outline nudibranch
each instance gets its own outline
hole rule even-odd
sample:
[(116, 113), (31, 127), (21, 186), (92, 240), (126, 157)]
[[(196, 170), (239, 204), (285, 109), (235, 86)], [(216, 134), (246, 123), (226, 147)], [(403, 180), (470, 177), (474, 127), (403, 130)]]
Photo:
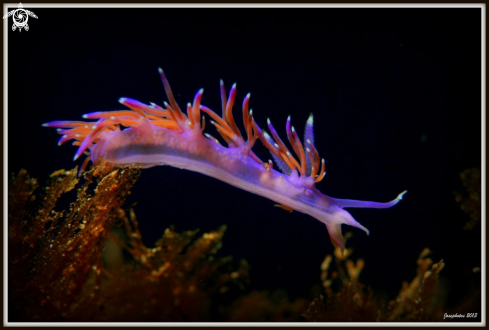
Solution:
[[(74, 161), (83, 154), (88, 155), (79, 171), (84, 170), (90, 160), (95, 164), (107, 163), (115, 167), (136, 166), (147, 168), (159, 165), (168, 165), (201, 173), (276, 202), (286, 210), (294, 210), (310, 215), (325, 224), (334, 246), (344, 249), (344, 240), (341, 230), (341, 223), (360, 228), (369, 234), (368, 230), (354, 219), (344, 208), (388, 208), (397, 204), (406, 192), (399, 194), (396, 199), (385, 203), (331, 198), (321, 193), (314, 185), (326, 175), (324, 159), (320, 159), (314, 144), (312, 113), (308, 118), (305, 128), (304, 141), (301, 141), (289, 118), (286, 123), (286, 133), (292, 152), (279, 136), (269, 119), (267, 123), (270, 134), (260, 128), (253, 118), (253, 112), (249, 109), (250, 93), (243, 99), (242, 108), (245, 138), (240, 132), (235, 122), (232, 111), (236, 95), (236, 83), (232, 86), (228, 97), (221, 79), (222, 117), (202, 104), (203, 88), (197, 92), (192, 103), (187, 104), (186, 114), (179, 108), (163, 70), (158, 70), (169, 101), (162, 107), (152, 103), (148, 105), (129, 98), (120, 98), (119, 102), (129, 109), (123, 110), (87, 113), (83, 118), (97, 121), (51, 121), (42, 126), (58, 128), (58, 133), (62, 135), (58, 145), (70, 140), (78, 147)], [(251, 150), (258, 138), (270, 152), (274, 161), (263, 161)], [(204, 132), (205, 118), (202, 113), (208, 115), (227, 146), (223, 146), (218, 139)], [(275, 169), (274, 162), (281, 171)]]

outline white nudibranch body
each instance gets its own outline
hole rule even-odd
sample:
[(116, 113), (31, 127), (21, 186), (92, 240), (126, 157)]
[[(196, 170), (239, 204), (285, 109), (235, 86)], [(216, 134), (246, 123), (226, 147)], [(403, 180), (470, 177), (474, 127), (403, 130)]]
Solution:
[[(203, 89), (198, 91), (192, 103), (188, 103), (186, 114), (178, 106), (163, 70), (158, 69), (170, 104), (164, 103), (164, 108), (152, 103), (148, 105), (129, 98), (122, 98), (118, 101), (129, 109), (85, 114), (82, 118), (98, 120), (94, 122), (72, 121), (52, 121), (42, 126), (56, 127), (61, 135), (60, 144), (72, 139), (79, 148), (75, 155), (75, 159), (84, 154), (88, 155), (81, 168), (81, 173), (91, 159), (94, 164), (107, 163), (120, 167), (138, 165), (144, 168), (160, 165), (168, 165), (201, 173), (277, 202), (279, 206), (289, 211), (294, 210), (310, 215), (326, 225), (333, 245), (344, 250), (344, 240), (341, 230), (341, 223), (362, 229), (368, 234), (368, 230), (357, 222), (344, 208), (352, 207), (363, 208), (389, 208), (398, 203), (406, 191), (398, 195), (396, 199), (385, 203), (330, 198), (322, 193), (314, 186), (326, 175), (324, 159), (320, 158), (314, 144), (312, 113), (306, 121), (303, 145), (289, 117), (286, 123), (287, 137), (292, 153), (281, 139), (268, 118), (267, 123), (270, 134), (262, 130), (253, 119), (253, 113), (249, 107), (250, 93), (243, 99), (242, 112), (246, 139), (237, 128), (232, 112), (236, 94), (236, 83), (232, 86), (228, 98), (221, 80), (222, 117), (201, 103)], [(258, 138), (271, 153), (273, 160), (263, 162), (251, 150)], [(223, 146), (218, 139), (204, 132), (205, 120), (202, 112), (208, 115), (227, 146)], [(277, 171), (275, 165), (282, 171)]]

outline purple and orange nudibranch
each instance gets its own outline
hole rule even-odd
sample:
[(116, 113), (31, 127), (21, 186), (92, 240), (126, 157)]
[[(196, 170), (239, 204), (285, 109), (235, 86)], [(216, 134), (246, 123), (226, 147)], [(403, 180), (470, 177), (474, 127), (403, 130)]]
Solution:
[[(222, 117), (201, 103), (203, 88), (197, 92), (192, 103), (187, 103), (187, 115), (178, 106), (163, 70), (158, 69), (170, 104), (164, 103), (164, 108), (152, 103), (147, 105), (129, 98), (122, 98), (118, 101), (130, 110), (86, 113), (82, 118), (98, 120), (93, 122), (77, 121), (52, 121), (42, 126), (58, 128), (58, 133), (62, 135), (58, 145), (74, 139), (73, 145), (79, 147), (75, 155), (75, 160), (83, 154), (88, 156), (82, 165), (80, 171), (84, 170), (90, 160), (95, 164), (107, 163), (119, 167), (138, 165), (145, 168), (161, 165), (168, 165), (201, 173), (215, 178), (237, 187), (272, 200), (287, 210), (295, 210), (309, 215), (326, 224), (333, 246), (344, 249), (344, 240), (341, 230), (341, 223), (363, 229), (368, 235), (369, 231), (355, 220), (344, 208), (388, 208), (397, 204), (406, 192), (402, 192), (392, 201), (384, 203), (331, 198), (321, 193), (314, 185), (326, 175), (324, 159), (320, 158), (314, 144), (312, 113), (308, 118), (305, 129), (304, 140), (302, 142), (288, 117), (286, 124), (287, 138), (292, 148), (292, 153), (281, 139), (269, 120), (267, 124), (271, 136), (257, 125), (249, 108), (250, 94), (246, 95), (241, 106), (246, 138), (241, 134), (235, 122), (232, 111), (236, 95), (236, 84), (232, 85), (228, 98), (221, 79)], [(273, 161), (262, 162), (251, 149), (258, 138), (267, 147), (281, 172), (275, 170)], [(228, 147), (221, 145), (218, 139), (204, 132), (205, 118), (202, 113), (206, 113)]]

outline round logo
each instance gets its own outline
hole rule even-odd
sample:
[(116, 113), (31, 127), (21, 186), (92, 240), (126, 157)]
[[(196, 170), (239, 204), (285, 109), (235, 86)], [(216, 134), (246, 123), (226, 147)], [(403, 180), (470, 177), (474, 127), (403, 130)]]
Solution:
[(13, 21), (12, 30), (13, 31), (15, 31), (18, 27), (19, 31), (21, 31), (23, 27), (27, 32), (29, 29), (29, 27), (27, 23), (28, 21), (28, 17), (30, 16), (36, 18), (38, 18), (34, 13), (28, 10), (24, 9), (21, 3), (19, 3), (18, 8), (18, 9), (7, 12), (9, 13), (2, 18), (12, 16)]

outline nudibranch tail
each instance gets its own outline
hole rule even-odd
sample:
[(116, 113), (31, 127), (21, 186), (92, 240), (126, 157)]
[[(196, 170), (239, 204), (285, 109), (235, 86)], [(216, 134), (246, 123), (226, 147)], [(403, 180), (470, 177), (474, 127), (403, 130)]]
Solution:
[[(129, 109), (92, 112), (83, 116), (87, 121), (52, 121), (42, 126), (57, 128), (61, 137), (59, 145), (71, 140), (78, 148), (73, 159), (87, 155), (80, 169), (81, 174), (91, 160), (95, 165), (103, 162), (118, 167), (136, 165), (146, 168), (159, 165), (167, 165), (197, 172), (213, 177), (234, 186), (267, 198), (277, 203), (282, 208), (289, 211), (295, 210), (312, 216), (326, 225), (333, 245), (344, 249), (344, 239), (341, 232), (341, 224), (347, 224), (362, 229), (368, 234), (368, 230), (356, 221), (344, 208), (352, 207), (375, 208), (388, 208), (398, 203), (405, 192), (401, 193), (395, 200), (387, 203), (370, 202), (331, 198), (321, 193), (315, 186), (326, 174), (325, 161), (319, 155), (314, 143), (312, 113), (307, 120), (302, 141), (288, 116), (285, 129), (289, 148), (280, 137), (269, 119), (267, 123), (269, 133), (259, 127), (249, 106), (250, 94), (246, 95), (242, 103), (243, 133), (238, 129), (232, 112), (237, 92), (236, 84), (232, 85), (228, 96), (222, 80), (220, 84), (222, 116), (202, 104), (203, 88), (196, 92), (192, 103), (187, 104), (186, 113), (179, 107), (163, 69), (158, 69), (169, 103), (165, 102), (163, 107), (152, 103), (148, 105), (127, 97), (118, 99), (120, 103)], [(271, 160), (264, 162), (251, 150), (258, 138), (268, 150), (281, 172), (276, 170)], [(205, 132), (205, 116), (209, 116), (213, 125), (227, 146), (222, 145), (218, 139)]]

